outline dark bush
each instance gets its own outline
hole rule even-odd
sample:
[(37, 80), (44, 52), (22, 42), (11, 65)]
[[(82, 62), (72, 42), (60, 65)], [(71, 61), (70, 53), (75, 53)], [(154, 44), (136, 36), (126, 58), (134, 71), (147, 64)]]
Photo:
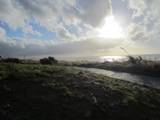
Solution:
[(2, 62), (11, 63), (20, 63), (20, 60), (17, 58), (6, 58), (1, 60)]
[(43, 64), (56, 64), (58, 62), (54, 57), (50, 57), (50, 55), (48, 58), (44, 58), (40, 59), (40, 63)]
[(2, 62), (2, 57), (0, 55), (0, 62)]
[(141, 56), (136, 57), (130, 56), (128, 56), (128, 61), (133, 64), (140, 64), (143, 60)]

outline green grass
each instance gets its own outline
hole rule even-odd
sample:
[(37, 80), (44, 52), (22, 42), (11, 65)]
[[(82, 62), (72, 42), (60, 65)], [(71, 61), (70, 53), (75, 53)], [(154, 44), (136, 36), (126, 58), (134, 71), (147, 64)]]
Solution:
[(121, 119), (126, 120), (130, 119), (131, 120), (153, 120), (160, 120), (160, 90), (152, 89), (147, 87), (141, 86), (120, 80), (114, 79), (100, 75), (90, 73), (85, 71), (81, 71), (71, 67), (60, 66), (56, 65), (48, 66), (50, 65), (30, 64), (9, 64), (1, 63), (0, 66), (0, 119), (5, 120), (65, 120), (70, 120), (74, 119), (79, 120), (87, 119), (94, 120), (101, 119), (117, 120)]

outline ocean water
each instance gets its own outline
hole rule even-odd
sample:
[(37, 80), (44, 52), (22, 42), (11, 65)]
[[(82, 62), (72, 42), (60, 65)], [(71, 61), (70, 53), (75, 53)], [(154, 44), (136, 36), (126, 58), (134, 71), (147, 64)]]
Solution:
[[(85, 61), (98, 62), (102, 62), (107, 61), (111, 62), (116, 61), (124, 61), (128, 60), (128, 57), (126, 56), (89, 56), (87, 57), (71, 57), (65, 58), (65, 60), (70, 61)], [(156, 61), (160, 61), (160, 54), (146, 54), (142, 55), (131, 55), (135, 57), (141, 56), (143, 59), (148, 60)]]
[[(99, 61), (103, 61), (101, 62), (107, 61), (111, 61), (109, 62), (116, 61), (124, 61), (128, 60), (128, 57), (126, 56), (101, 56)], [(135, 57), (141, 56), (142, 58), (142, 59), (156, 61), (160, 61), (160, 54), (146, 54), (144, 55), (132, 55)]]
[(147, 55), (142, 55), (142, 58), (148, 60), (156, 61), (160, 61), (160, 54), (149, 54)]

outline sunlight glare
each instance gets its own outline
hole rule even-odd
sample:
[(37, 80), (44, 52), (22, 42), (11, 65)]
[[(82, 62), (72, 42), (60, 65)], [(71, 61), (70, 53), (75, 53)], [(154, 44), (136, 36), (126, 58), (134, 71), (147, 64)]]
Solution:
[(125, 36), (123, 31), (122, 28), (114, 18), (114, 16), (107, 16), (104, 21), (104, 24), (98, 29), (98, 33), (99, 37), (108, 38), (115, 39), (124, 38)]

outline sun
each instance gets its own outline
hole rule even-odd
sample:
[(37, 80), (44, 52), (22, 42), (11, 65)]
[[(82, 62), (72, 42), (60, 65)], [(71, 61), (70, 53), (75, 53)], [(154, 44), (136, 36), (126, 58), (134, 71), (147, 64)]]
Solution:
[(98, 36), (104, 38), (109, 38), (114, 39), (125, 38), (125, 35), (122, 28), (119, 24), (115, 19), (114, 16), (107, 16), (104, 20), (103, 26), (102, 24), (100, 28), (98, 28)]

